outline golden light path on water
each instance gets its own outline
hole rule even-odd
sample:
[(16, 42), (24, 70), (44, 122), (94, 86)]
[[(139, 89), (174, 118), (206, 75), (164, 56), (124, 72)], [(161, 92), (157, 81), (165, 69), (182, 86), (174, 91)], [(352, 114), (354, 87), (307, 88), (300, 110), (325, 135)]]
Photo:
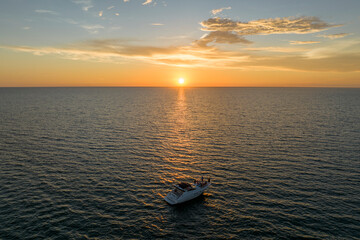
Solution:
[(188, 119), (190, 115), (187, 108), (186, 100), (185, 91), (183, 87), (176, 88), (177, 94), (177, 98), (173, 108), (170, 108), (171, 111), (168, 114), (168, 118), (170, 135), (162, 141), (164, 148), (168, 152), (169, 156), (164, 158), (164, 160), (170, 162), (175, 163), (173, 170), (169, 172), (168, 180), (169, 182), (170, 178), (173, 183), (180, 180), (187, 180), (195, 178), (188, 173), (192, 172), (191, 166), (194, 160), (193, 147), (188, 131), (191, 127), (191, 121)]

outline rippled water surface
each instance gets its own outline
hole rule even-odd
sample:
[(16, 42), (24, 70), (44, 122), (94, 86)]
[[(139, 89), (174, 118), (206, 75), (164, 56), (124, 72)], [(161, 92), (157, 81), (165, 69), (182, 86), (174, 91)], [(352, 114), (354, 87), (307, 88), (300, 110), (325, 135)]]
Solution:
[[(177, 239), (263, 239), (272, 238), (355, 239), (360, 237), (360, 89), (202, 88), (21, 88), (1, 88), (0, 96), (0, 239), (117, 239), (150, 239), (154, 238)], [(212, 178), (213, 185), (203, 196), (180, 206), (170, 206), (163, 199), (174, 183), (181, 181), (191, 181), (202, 176)]]

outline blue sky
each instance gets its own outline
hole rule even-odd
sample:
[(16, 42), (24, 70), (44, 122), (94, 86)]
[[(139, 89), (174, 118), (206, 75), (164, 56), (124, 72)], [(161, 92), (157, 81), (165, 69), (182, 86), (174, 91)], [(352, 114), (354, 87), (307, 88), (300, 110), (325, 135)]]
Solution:
[[(286, 17), (316, 16), (322, 20), (330, 23), (345, 24), (341, 29), (337, 28), (328, 30), (329, 33), (350, 32), (354, 34), (359, 34), (359, 21), (360, 1), (337, 1), (329, 0), (305, 1), (283, 0), (272, 1), (210, 0), (167, 0), (155, 1), (143, 6), (144, 0), (130, 0), (126, 2), (120, 0), (114, 1), (85, 0), (63, 1), (39, 0), (24, 1), (18, 0), (2, 0), (0, 4), (0, 15), (1, 20), (0, 29), (2, 37), (0, 38), (1, 44), (12, 44), (41, 45), (64, 44), (94, 38), (126, 38), (135, 39), (147, 42), (158, 43), (163, 37), (168, 42), (174, 44), (194, 40), (204, 34), (200, 29), (200, 22), (215, 16), (210, 10), (231, 7), (219, 13), (217, 17), (229, 18), (239, 21), (248, 21), (267, 18)], [(164, 24), (153, 27), (152, 23)], [(102, 11), (102, 17), (98, 16)]]

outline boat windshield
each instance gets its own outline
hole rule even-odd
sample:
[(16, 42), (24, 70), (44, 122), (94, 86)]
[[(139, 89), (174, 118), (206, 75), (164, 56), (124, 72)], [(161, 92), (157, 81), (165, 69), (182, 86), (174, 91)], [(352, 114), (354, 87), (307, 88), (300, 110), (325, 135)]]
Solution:
[(183, 189), (191, 188), (192, 186), (188, 183), (183, 183), (185, 182), (178, 184), (179, 187)]
[(178, 197), (180, 197), (183, 193), (183, 191), (179, 190), (181, 189), (175, 188), (173, 191), (174, 194)]

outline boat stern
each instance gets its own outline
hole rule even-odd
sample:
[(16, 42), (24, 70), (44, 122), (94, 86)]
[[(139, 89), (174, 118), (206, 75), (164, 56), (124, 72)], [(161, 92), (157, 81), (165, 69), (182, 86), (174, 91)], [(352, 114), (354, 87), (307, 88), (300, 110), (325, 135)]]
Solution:
[(171, 205), (173, 205), (177, 204), (177, 198), (172, 192), (170, 193), (166, 196), (165, 196), (164, 200)]

